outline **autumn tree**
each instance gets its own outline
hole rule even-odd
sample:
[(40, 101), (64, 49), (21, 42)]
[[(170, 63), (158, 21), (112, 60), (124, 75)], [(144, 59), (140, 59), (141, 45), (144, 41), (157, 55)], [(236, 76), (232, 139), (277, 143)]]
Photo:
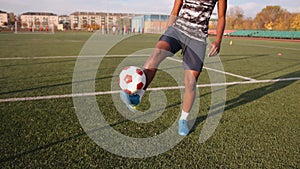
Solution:
[(227, 18), (227, 29), (242, 29), (242, 25), (244, 17), (244, 13), (243, 9), (238, 6), (233, 6), (235, 7), (231, 7), (228, 11)]
[(300, 30), (300, 13), (291, 13), (284, 9), (279, 6), (267, 6), (260, 11), (262, 12), (257, 13), (256, 17), (254, 19), (250, 18), (252, 17), (244, 18), (244, 13), (243, 9), (238, 6), (234, 6), (234, 7), (229, 8), (227, 15), (227, 20), (226, 29), (256, 29), (261, 30), (265, 29), (270, 30)]
[(278, 21), (276, 25), (275, 23), (275, 29), (278, 30), (288, 30), (290, 29), (290, 25), (292, 18), (292, 17), (291, 13), (286, 10), (283, 10), (280, 15)]
[(283, 9), (279, 6), (266, 6), (266, 7), (262, 9), (262, 11), (257, 14), (254, 20), (256, 29), (266, 29), (271, 30), (275, 29), (280, 30), (288, 29), (289, 27), (290, 17), (291, 15), (287, 10)]
[(247, 17), (247, 18), (243, 20), (242, 27), (244, 29), (249, 29), (247, 30), (253, 29), (253, 19), (251, 17)]
[(300, 13), (295, 13), (297, 14), (294, 14), (291, 20), (290, 27), (291, 29), (299, 31), (300, 29)]

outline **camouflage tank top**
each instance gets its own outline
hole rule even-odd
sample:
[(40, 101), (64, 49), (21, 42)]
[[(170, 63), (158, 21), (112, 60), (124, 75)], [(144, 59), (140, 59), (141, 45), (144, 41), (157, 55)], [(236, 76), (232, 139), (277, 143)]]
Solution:
[(208, 36), (208, 32), (209, 20), (213, 11), (214, 8), (218, 0), (184, 0), (182, 8), (174, 24), (174, 27), (178, 29), (185, 34), (190, 37), (199, 40), (203, 39), (202, 40)]

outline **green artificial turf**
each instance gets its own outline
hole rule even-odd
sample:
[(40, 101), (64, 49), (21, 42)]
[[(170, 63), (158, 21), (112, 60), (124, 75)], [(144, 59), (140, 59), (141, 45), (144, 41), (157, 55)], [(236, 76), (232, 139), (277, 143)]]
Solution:
[[(227, 85), (225, 111), (213, 135), (204, 143), (199, 143), (199, 136), (202, 131), (211, 103), (211, 87), (199, 88), (200, 94), (200, 106), (196, 121), (189, 135), (173, 148), (156, 156), (145, 158), (129, 158), (116, 155), (97, 145), (87, 134), (97, 131), (85, 131), (77, 117), (76, 108), (71, 97), (28, 101), (0, 102), (0, 168), (300, 168), (300, 125), (299, 98), (300, 84), (299, 80), (292, 80), (264, 83), (258, 80), (284, 79), (300, 77), (300, 43), (279, 41), (239, 39), (226, 37), (223, 41), (220, 57), (225, 72), (251, 78), (258, 81), (248, 84)], [(52, 35), (18, 34), (0, 34), (0, 99), (46, 96), (65, 95), (72, 94), (72, 84), (79, 85), (95, 81), (95, 91), (110, 91), (117, 78), (115, 71), (126, 55), (145, 49), (153, 48), (159, 36), (155, 35), (139, 35), (128, 38), (114, 46), (103, 59), (98, 68), (88, 67), (84, 71), (96, 71), (95, 79), (84, 79), (80, 81), (72, 82), (77, 58), (85, 43), (92, 33), (73, 33), (57, 33)], [(96, 101), (107, 122), (113, 129), (126, 136), (138, 138), (144, 138), (156, 136), (167, 130), (178, 118), (181, 107), (180, 91), (176, 89), (163, 91), (167, 99), (166, 107), (162, 115), (154, 121), (144, 124), (131, 121), (120, 114), (116, 108), (111, 94), (97, 95)], [(181, 70), (181, 64), (168, 60), (163, 70), (159, 70), (150, 88), (167, 87), (180, 85), (164, 70)], [(208, 72), (205, 68), (199, 79), (198, 85), (210, 84)], [(139, 110), (146, 110), (151, 106), (148, 100), (150, 92), (146, 93)], [(225, 74), (226, 82), (244, 82), (248, 80)], [(135, 57), (131, 64), (142, 63), (146, 57)], [(73, 57), (50, 58), (46, 56), (75, 56)], [(210, 67), (213, 63), (208, 58), (206, 67)], [(234, 45), (228, 45), (232, 39)]]

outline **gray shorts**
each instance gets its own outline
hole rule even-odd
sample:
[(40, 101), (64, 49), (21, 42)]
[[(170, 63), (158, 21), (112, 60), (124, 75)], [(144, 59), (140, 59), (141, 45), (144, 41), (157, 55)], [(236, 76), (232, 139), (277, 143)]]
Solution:
[(206, 52), (206, 48), (207, 44), (206, 43), (206, 39), (203, 39), (203, 41), (198, 40), (191, 38), (179, 30), (173, 27), (168, 27), (168, 28), (165, 32), (160, 38), (159, 40), (162, 41), (169, 43), (170, 47), (170, 51), (174, 54), (178, 52), (180, 50), (182, 50), (183, 56), (183, 66), (185, 70), (194, 70), (200, 72), (202, 71), (205, 56)]

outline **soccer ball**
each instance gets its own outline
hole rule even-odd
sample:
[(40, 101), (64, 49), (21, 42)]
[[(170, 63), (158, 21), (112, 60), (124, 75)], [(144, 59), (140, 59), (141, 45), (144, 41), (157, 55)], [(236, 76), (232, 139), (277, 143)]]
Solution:
[(123, 91), (124, 91), (130, 95), (135, 93), (144, 88), (144, 87), (146, 83), (146, 77), (142, 69), (138, 67), (134, 66), (129, 66), (125, 68), (124, 68), (119, 75), (119, 85)]

